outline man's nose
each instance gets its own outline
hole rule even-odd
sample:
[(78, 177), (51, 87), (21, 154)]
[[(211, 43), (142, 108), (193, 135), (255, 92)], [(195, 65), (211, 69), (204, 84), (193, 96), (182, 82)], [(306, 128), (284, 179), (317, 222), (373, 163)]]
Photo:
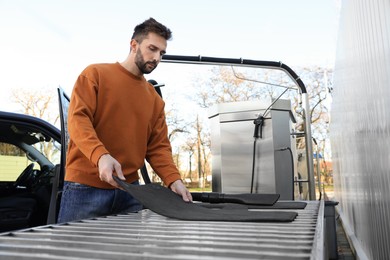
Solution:
[(162, 56), (161, 51), (156, 51), (154, 52), (153, 53), (153, 61), (158, 63), (159, 62), (161, 61), (163, 54)]
[(161, 55), (157, 53), (158, 54), (154, 54), (153, 58), (153, 62), (159, 63), (161, 61), (162, 55)]

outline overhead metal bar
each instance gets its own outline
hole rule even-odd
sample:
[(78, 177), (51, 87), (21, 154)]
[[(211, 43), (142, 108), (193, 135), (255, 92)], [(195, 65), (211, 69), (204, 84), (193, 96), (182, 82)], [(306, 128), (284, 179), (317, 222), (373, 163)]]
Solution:
[(191, 56), (169, 55), (164, 55), (162, 58), (162, 62), (180, 63), (195, 64), (221, 65), (231, 65), (251, 67), (262, 68), (270, 68), (277, 69), (285, 71), (292, 80), (297, 84), (300, 89), (301, 93), (307, 93), (305, 85), (299, 77), (290, 67), (285, 64), (281, 62), (269, 61), (265, 61), (245, 59), (239, 58), (240, 59), (234, 58), (221, 58), (201, 56)]

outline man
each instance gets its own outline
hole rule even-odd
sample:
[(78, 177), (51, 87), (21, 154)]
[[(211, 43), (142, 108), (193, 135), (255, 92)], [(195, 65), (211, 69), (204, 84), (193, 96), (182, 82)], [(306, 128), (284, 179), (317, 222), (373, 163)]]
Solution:
[(171, 146), (167, 136), (167, 126), (165, 121), (164, 102), (149, 83), (145, 79), (143, 75), (150, 73), (156, 68), (166, 51), (168, 41), (171, 37), (171, 32), (167, 27), (151, 18), (136, 26), (130, 44), (130, 52), (126, 60), (121, 63), (103, 64), (94, 64), (89, 66), (81, 73), (76, 82), (72, 93), (68, 116), (68, 127), (70, 138), (67, 155), (65, 180), (58, 222), (65, 222), (104, 215), (138, 211), (143, 207), (130, 195), (121, 189), (112, 177), (113, 174), (130, 183), (138, 184), (138, 169), (142, 167), (145, 158), (168, 187), (182, 197), (184, 201), (191, 202), (192, 198), (190, 193), (183, 184), (179, 173), (172, 159)]

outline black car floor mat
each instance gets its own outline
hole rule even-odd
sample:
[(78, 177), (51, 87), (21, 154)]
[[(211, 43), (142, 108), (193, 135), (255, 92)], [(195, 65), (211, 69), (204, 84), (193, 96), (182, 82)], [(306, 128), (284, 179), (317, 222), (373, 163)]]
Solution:
[(305, 209), (305, 208), (307, 204), (306, 202), (298, 201), (279, 201), (272, 205), (271, 206), (265, 205), (251, 205), (247, 207), (250, 209)]
[(158, 214), (168, 217), (182, 220), (201, 221), (221, 221), (244, 222), (291, 222), (296, 218), (297, 214), (296, 212), (289, 212), (283, 211), (279, 212), (275, 211), (267, 211), (263, 212), (255, 211), (249, 211), (245, 209), (236, 209), (232, 210), (226, 209), (212, 209), (199, 206), (197, 203), (188, 203), (182, 200), (182, 198), (169, 189), (157, 184), (135, 185), (129, 184), (121, 180), (117, 176), (112, 176), (120, 186), (146, 207)]
[(198, 203), (203, 207), (217, 209), (303, 209), (305, 208), (307, 204), (306, 202), (296, 201), (279, 201), (272, 205), (269, 206), (265, 205), (249, 205), (230, 203)]
[(230, 194), (211, 192), (194, 192), (190, 194), (192, 195), (194, 201), (198, 201), (214, 203), (235, 203), (249, 205), (273, 205), (279, 198), (281, 194), (252, 194), (248, 193), (236, 194)]

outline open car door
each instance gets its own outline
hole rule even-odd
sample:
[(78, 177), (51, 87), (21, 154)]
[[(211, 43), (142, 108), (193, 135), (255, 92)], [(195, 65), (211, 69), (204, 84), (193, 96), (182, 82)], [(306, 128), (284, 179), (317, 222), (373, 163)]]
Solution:
[(56, 165), (55, 174), (53, 180), (52, 191), (48, 216), (47, 224), (53, 224), (57, 222), (57, 218), (62, 191), (65, 173), (66, 154), (69, 140), (69, 137), (67, 125), (68, 110), (70, 101), (70, 99), (61, 87), (58, 88), (59, 108), (60, 114), (61, 136), (61, 157), (60, 164)]

